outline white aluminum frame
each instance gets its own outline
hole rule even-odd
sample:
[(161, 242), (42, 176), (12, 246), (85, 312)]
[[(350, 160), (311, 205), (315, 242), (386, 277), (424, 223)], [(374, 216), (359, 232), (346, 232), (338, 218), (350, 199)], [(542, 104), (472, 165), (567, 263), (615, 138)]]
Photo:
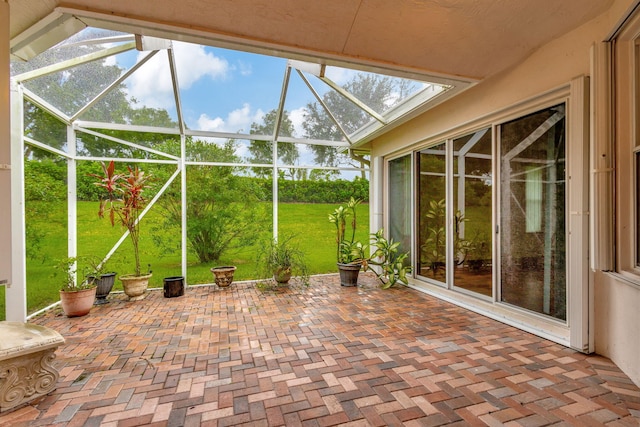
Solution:
[[(243, 135), (220, 132), (188, 130), (184, 123), (173, 48), (167, 50), (178, 119), (178, 129), (172, 129), (147, 126), (92, 122), (80, 120), (80, 116), (160, 51), (152, 51), (76, 112), (68, 115), (56, 108), (52, 104), (25, 88), (22, 83), (35, 78), (67, 69), (89, 61), (99, 60), (135, 48), (135, 42), (130, 41), (121, 45), (19, 75), (11, 78), (12, 172), (12, 251), (13, 255), (11, 286), (7, 287), (6, 319), (10, 320), (23, 321), (27, 319), (25, 234), (24, 195), (24, 145), (28, 144), (66, 159), (68, 167), (67, 216), (68, 231), (67, 242), (67, 253), (69, 257), (77, 256), (77, 209), (76, 166), (77, 160), (151, 163), (176, 165), (176, 170), (140, 214), (138, 221), (142, 219), (175, 179), (180, 175), (182, 212), (181, 227), (181, 264), (182, 274), (187, 281), (187, 186), (185, 170), (187, 166), (225, 166), (273, 168), (273, 237), (277, 240), (278, 220), (277, 178), (279, 169), (315, 169), (345, 171), (361, 171), (367, 168), (287, 165), (278, 165), (277, 157), (278, 142), (332, 146), (342, 150), (352, 146), (345, 133), (345, 141), (310, 140), (299, 138), (278, 136), (280, 122), (286, 99), (291, 66), (286, 68), (279, 106), (278, 123), (272, 135)], [(267, 140), (273, 143), (273, 161), (269, 164), (257, 164), (186, 161), (186, 136), (256, 140)], [(55, 148), (24, 135), (23, 103), (25, 99), (51, 114), (67, 127), (67, 151)], [(79, 156), (76, 151), (76, 136), (78, 132), (85, 133), (118, 144), (160, 156), (165, 159), (110, 158), (90, 156)], [(180, 136), (181, 154), (177, 156), (102, 133), (95, 129), (149, 132)], [(126, 230), (100, 263), (103, 264), (113, 255), (129, 234)]]

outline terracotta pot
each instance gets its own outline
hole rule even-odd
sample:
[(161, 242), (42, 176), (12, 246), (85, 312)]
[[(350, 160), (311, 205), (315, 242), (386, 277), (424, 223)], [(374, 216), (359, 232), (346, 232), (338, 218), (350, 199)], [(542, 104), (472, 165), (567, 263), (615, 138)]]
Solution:
[(92, 287), (94, 288), (75, 291), (60, 291), (60, 298), (62, 309), (67, 317), (78, 317), (83, 316), (89, 313), (94, 303), (96, 292), (96, 287)]
[(213, 273), (216, 285), (220, 287), (227, 287), (231, 284), (233, 280), (233, 276), (236, 269), (236, 266), (223, 266), (211, 268), (211, 272)]
[(362, 266), (361, 264), (347, 264), (337, 263), (338, 268), (339, 270), (341, 286), (350, 287), (357, 286), (357, 282), (360, 270)]
[(292, 276), (292, 272), (290, 267), (278, 267), (278, 268), (274, 270), (274, 274), (273, 276), (275, 281), (279, 284), (287, 284), (291, 278)]
[(135, 301), (140, 300), (144, 298), (144, 294), (148, 287), (149, 279), (153, 276), (151, 274), (141, 276), (129, 275), (120, 276), (119, 279), (122, 281), (124, 292), (129, 298), (130, 301)]

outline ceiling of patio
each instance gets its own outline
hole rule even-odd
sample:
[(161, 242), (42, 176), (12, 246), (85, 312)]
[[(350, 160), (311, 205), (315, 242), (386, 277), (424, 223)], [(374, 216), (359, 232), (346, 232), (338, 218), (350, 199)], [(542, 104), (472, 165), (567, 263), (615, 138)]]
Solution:
[(101, 21), (102, 27), (157, 36), (169, 31), (175, 39), (210, 43), (243, 50), (267, 52), (273, 55), (304, 58), (316, 58), (328, 63), (346, 63), (361, 67), (373, 66), (404, 73), (455, 80), (470, 81), (481, 80), (512, 66), (547, 42), (579, 26), (606, 10), (612, 4), (611, 0), (473, 0), (277, 0), (158, 0), (151, 2), (124, 0), (76, 0), (69, 4), (57, 0), (8, 0), (10, 7), (10, 35), (12, 39), (56, 10), (72, 14), (89, 26)]

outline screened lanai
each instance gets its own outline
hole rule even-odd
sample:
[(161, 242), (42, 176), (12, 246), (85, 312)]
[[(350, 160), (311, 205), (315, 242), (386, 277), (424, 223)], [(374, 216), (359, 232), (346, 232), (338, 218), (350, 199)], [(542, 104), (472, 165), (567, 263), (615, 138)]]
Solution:
[[(88, 27), (28, 61), (11, 62), (13, 142), (24, 154), (23, 165), (25, 219), (23, 241), (29, 313), (55, 300), (54, 286), (49, 297), (33, 297), (29, 289), (50, 278), (50, 266), (63, 257), (90, 256), (109, 269), (126, 269), (131, 257), (126, 232), (98, 219), (96, 177), (102, 163), (114, 161), (121, 172), (133, 164), (153, 176), (154, 188), (139, 219), (143, 228), (143, 264), (156, 273), (151, 285), (160, 286), (165, 275), (183, 275), (189, 284), (211, 282), (209, 268), (217, 264), (239, 264), (239, 278), (256, 278), (253, 263), (260, 239), (296, 236), (306, 238), (313, 260), (312, 273), (334, 272), (333, 236), (325, 216), (338, 204), (352, 196), (364, 200), (361, 229), (363, 240), (368, 234), (369, 158), (366, 142), (384, 130), (397, 125), (461, 89), (450, 81), (428, 82), (369, 71), (212, 46), (130, 34)], [(85, 266), (78, 265), (79, 277)]]

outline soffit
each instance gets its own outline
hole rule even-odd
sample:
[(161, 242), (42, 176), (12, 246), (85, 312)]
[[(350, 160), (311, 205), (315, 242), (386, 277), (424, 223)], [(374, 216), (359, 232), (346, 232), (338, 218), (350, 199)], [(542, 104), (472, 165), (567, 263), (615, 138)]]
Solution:
[(150, 2), (123, 0), (78, 0), (71, 4), (53, 0), (10, 0), (10, 34), (13, 38), (48, 15), (60, 6), (113, 16), (116, 21), (120, 18), (145, 21), (162, 26), (175, 26), (186, 34), (196, 31), (200, 34), (211, 34), (211, 40), (222, 39), (247, 47), (253, 44), (274, 49), (274, 54), (294, 52), (364, 64), (380, 64), (386, 67), (408, 69), (422, 74), (476, 80), (480, 80), (516, 64), (540, 46), (588, 21), (607, 9), (613, 1), (593, 0), (474, 0), (323, 0), (184, 0), (157, 0)]

